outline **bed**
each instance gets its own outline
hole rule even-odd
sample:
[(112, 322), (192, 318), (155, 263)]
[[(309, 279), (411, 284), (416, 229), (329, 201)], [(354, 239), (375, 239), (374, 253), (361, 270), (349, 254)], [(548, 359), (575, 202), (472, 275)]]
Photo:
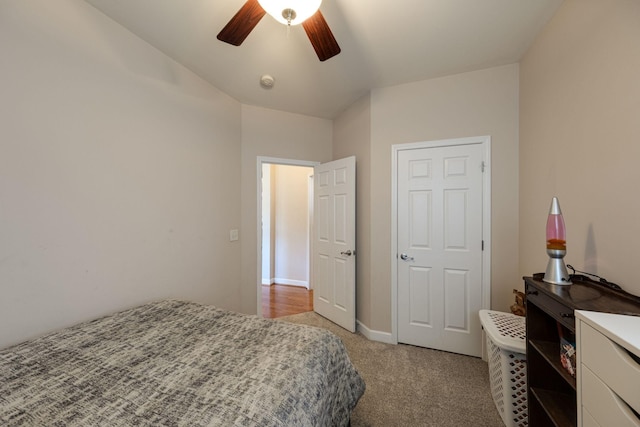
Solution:
[(351, 411), (364, 392), (364, 382), (351, 363), (341, 340), (330, 332), (323, 329), (249, 316), (189, 302), (169, 300), (151, 303), (48, 334), (0, 351), (0, 426), (348, 426)]

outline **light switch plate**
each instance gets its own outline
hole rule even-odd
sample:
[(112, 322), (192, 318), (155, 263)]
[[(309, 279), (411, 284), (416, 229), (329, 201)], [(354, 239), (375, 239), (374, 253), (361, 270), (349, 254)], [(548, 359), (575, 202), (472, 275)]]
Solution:
[(239, 233), (238, 229), (231, 229), (230, 232), (230, 241), (235, 241), (239, 240)]

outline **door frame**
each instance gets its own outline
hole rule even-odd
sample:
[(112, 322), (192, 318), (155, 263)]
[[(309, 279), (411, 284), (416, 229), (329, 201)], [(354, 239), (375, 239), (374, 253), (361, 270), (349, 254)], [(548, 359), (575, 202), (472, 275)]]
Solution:
[(417, 142), (392, 145), (391, 200), (391, 302), (392, 334), (391, 338), (394, 343), (398, 344), (398, 289), (397, 262), (398, 252), (397, 241), (398, 215), (397, 171), (398, 152), (405, 150), (479, 144), (483, 147), (483, 210), (482, 233), (484, 246), (482, 253), (482, 309), (489, 309), (491, 296), (491, 166), (491, 136), (486, 136), (459, 138)]
[[(257, 316), (263, 317), (262, 306), (262, 172), (263, 164), (282, 165), (292, 166), (313, 167), (320, 164), (320, 162), (259, 156), (258, 155), (257, 160), (256, 180), (257, 196), (256, 224), (257, 230), (257, 258), (256, 262), (257, 270), (257, 275), (256, 279), (257, 287)], [(311, 280), (312, 276), (311, 253), (310, 251), (308, 260), (309, 266), (309, 287), (312, 288)], [(310, 233), (313, 231), (310, 228)]]

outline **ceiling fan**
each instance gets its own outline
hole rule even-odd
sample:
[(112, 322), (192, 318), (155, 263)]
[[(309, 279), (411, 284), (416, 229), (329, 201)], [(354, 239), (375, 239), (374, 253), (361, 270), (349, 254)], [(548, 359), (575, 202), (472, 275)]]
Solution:
[(246, 2), (221, 31), (217, 36), (219, 40), (239, 47), (249, 34), (267, 12), (280, 22), (289, 25), (295, 25), (301, 23), (320, 61), (324, 61), (342, 52), (319, 8), (321, 0), (312, 1), (308, 0), (247, 0)]

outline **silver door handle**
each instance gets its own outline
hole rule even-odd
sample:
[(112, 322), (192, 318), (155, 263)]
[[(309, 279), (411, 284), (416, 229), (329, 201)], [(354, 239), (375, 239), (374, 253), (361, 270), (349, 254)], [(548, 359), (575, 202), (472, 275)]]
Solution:
[(340, 252), (341, 256), (342, 255), (348, 256), (355, 255), (355, 251), (352, 252), (351, 250), (347, 250), (347, 251)]
[(400, 258), (404, 261), (414, 261), (414, 257), (411, 257), (404, 253), (402, 253), (401, 255), (400, 253)]

